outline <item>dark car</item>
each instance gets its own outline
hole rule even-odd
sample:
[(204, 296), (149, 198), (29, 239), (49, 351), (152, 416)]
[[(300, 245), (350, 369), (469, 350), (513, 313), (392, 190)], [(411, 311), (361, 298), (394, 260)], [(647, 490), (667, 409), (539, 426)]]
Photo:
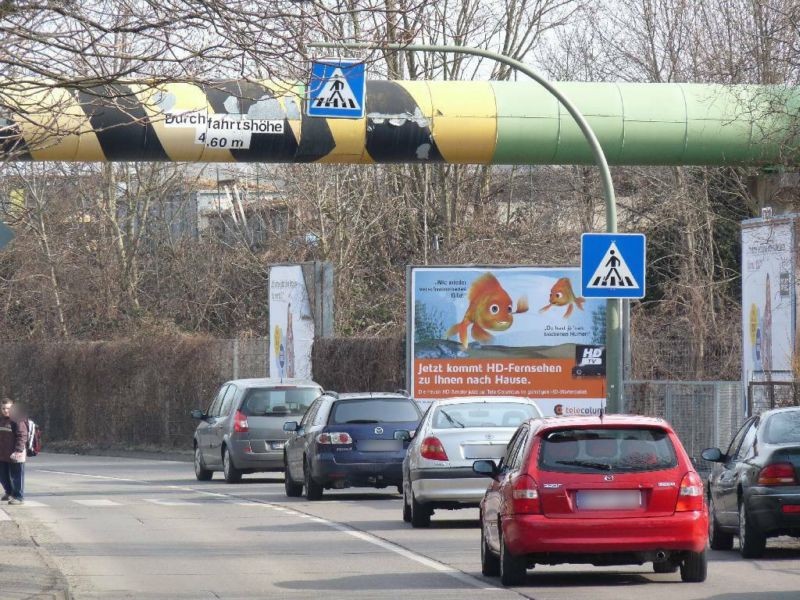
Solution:
[(537, 564), (586, 563), (601, 566), (652, 563), (655, 573), (672, 573), (679, 569), (683, 581), (704, 582), (707, 569), (707, 514), (701, 480), (673, 429), (662, 419), (623, 415), (599, 417), (556, 417), (526, 421), (516, 431), (499, 466), (488, 460), (476, 460), (472, 469), (493, 478), (481, 503), (481, 558), (483, 575), (499, 575), (504, 586), (523, 583), (526, 570)]
[(419, 422), (421, 414), (416, 402), (408, 396), (388, 393), (354, 393), (344, 394), (326, 393), (314, 402), (300, 422), (288, 421), (283, 428), (291, 434), (284, 451), (286, 495), (292, 497), (300, 496), (304, 489), (308, 500), (320, 500), (324, 489), (340, 489), (348, 487), (373, 487), (402, 486), (402, 462), (411, 437)]
[(704, 450), (701, 456), (706, 460), (716, 463), (708, 480), (709, 536), (711, 548), (717, 550), (731, 550), (734, 536), (738, 536), (741, 555), (747, 558), (761, 557), (768, 537), (785, 535), (800, 536), (800, 407), (769, 410), (748, 419), (734, 437), (724, 455), (717, 447)]
[(240, 481), (243, 474), (268, 471), (283, 471), (283, 447), (288, 436), (283, 429), (283, 423), (292, 416), (301, 417), (316, 398), (322, 394), (322, 387), (313, 381), (256, 379), (239, 379), (226, 382), (222, 385), (206, 410), (192, 410), (192, 417), (200, 421), (194, 435), (194, 461), (195, 473), (198, 480), (211, 480), (214, 471), (222, 471), (226, 482), (233, 483)]

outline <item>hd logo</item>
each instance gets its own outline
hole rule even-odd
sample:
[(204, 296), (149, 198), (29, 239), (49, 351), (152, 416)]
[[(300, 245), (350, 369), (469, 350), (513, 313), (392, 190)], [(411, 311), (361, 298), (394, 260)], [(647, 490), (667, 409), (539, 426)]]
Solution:
[(601, 346), (576, 345), (575, 352), (575, 365), (572, 369), (572, 375), (576, 377), (595, 376), (605, 376), (605, 348)]
[(583, 351), (583, 355), (582, 359), (580, 363), (582, 366), (593, 365), (602, 365), (602, 356), (603, 348), (585, 348)]

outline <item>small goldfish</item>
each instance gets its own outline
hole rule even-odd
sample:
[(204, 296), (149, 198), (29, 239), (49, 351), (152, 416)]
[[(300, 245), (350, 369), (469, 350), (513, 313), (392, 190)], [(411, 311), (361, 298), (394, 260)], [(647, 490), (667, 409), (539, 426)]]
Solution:
[(571, 314), (573, 310), (573, 304), (577, 306), (582, 311), (585, 300), (583, 297), (576, 297), (573, 291), (569, 277), (564, 277), (557, 280), (551, 289), (549, 296), (549, 303), (538, 311), (541, 313), (544, 312), (553, 306), (568, 306), (563, 318), (568, 318)]
[(528, 309), (527, 297), (523, 296), (517, 302), (517, 311), (513, 310), (512, 299), (502, 287), (496, 277), (490, 273), (486, 273), (475, 280), (470, 287), (468, 294), (469, 304), (462, 321), (450, 327), (446, 335), (448, 339), (457, 333), (464, 349), (468, 348), (468, 327), (472, 325), (471, 334), (474, 339), (483, 343), (491, 341), (492, 337), (487, 330), (496, 331), (505, 331), (512, 325), (514, 313), (525, 313)]

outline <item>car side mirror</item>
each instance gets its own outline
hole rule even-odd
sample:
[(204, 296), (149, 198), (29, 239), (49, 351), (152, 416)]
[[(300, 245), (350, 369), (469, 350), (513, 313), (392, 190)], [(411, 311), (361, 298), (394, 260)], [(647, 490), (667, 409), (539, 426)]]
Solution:
[(296, 432), (298, 429), (298, 422), (296, 421), (288, 421), (290, 422), (285, 422), (283, 425), (283, 430), (287, 432)]
[(722, 453), (719, 448), (713, 447), (715, 448), (709, 448), (702, 451), (701, 455), (704, 460), (711, 462), (724, 462), (725, 457)]
[(499, 470), (496, 464), (491, 460), (476, 460), (472, 467), (474, 472), (480, 475), (486, 476), (496, 480), (499, 474)]
[(202, 410), (197, 409), (193, 410), (192, 410), (190, 414), (193, 419), (203, 420), (206, 416)]
[(393, 436), (395, 440), (408, 441), (411, 439), (411, 432), (407, 430), (396, 430)]

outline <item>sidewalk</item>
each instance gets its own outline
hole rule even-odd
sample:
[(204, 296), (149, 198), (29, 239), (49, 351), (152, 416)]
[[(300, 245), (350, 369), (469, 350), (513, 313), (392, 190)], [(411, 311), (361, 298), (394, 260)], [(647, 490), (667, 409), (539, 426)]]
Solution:
[(25, 525), (16, 521), (12, 510), (0, 505), (0, 581), (0, 596), (3, 600), (30, 599), (67, 600), (70, 596), (66, 580), (45, 552), (37, 546)]

